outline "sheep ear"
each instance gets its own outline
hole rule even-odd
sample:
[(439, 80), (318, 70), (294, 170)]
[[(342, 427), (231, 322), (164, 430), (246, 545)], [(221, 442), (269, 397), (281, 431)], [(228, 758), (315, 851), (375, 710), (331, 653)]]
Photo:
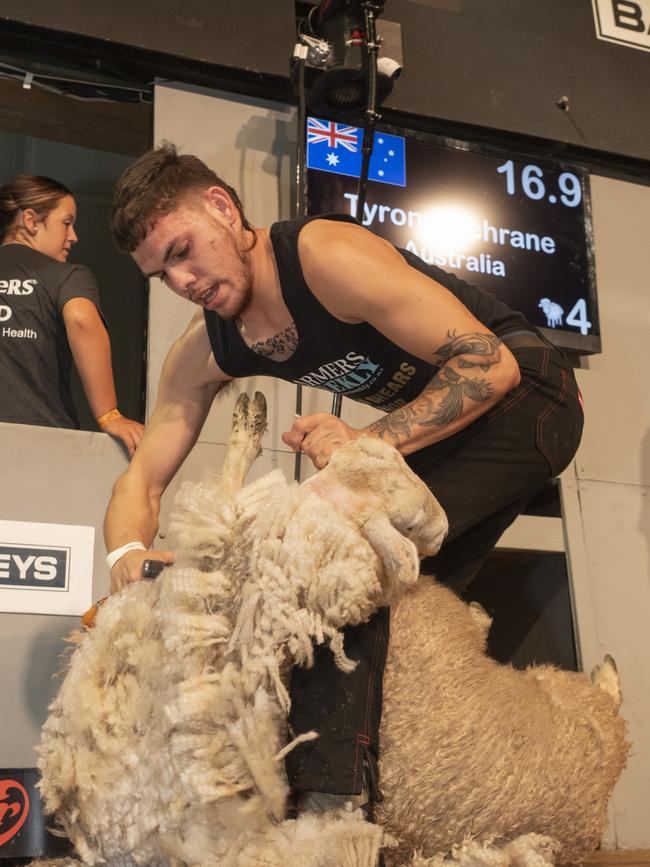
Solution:
[(415, 545), (392, 526), (387, 516), (382, 512), (374, 512), (363, 524), (360, 529), (362, 533), (382, 561), (386, 578), (388, 582), (387, 591), (397, 591), (400, 584), (412, 584), (419, 578), (419, 556)]

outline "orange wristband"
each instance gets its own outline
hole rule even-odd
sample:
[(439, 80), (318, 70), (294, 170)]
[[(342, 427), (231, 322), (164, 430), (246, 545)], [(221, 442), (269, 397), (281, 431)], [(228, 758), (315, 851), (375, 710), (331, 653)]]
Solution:
[(122, 416), (118, 409), (115, 408), (96, 419), (98, 426), (101, 428), (116, 419), (122, 417)]

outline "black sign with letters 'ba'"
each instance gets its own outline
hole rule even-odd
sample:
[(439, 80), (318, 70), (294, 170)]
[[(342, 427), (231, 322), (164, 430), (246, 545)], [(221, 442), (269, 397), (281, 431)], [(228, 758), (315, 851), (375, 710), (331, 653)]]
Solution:
[(56, 548), (40, 546), (28, 546), (16, 544), (0, 544), (0, 588), (31, 589), (64, 591), (68, 590), (69, 560), (70, 548)]

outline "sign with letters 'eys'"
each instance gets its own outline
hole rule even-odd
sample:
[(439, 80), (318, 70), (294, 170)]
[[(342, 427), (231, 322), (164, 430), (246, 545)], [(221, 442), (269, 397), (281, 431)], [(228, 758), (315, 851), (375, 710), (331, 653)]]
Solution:
[(597, 34), (598, 38), (625, 46), (650, 51), (650, 0), (592, 0)]
[(10, 521), (0, 521), (0, 612), (72, 615), (82, 614), (92, 605), (92, 582), (94, 551), (94, 527)]

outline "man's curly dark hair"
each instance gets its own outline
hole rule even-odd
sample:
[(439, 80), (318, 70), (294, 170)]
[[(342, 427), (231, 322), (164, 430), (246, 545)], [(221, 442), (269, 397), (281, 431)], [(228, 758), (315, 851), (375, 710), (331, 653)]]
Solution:
[(211, 169), (196, 156), (179, 154), (175, 145), (165, 141), (160, 147), (148, 151), (124, 171), (117, 184), (111, 214), (111, 227), (116, 244), (121, 251), (131, 253), (140, 245), (158, 220), (172, 211), (179, 203), (184, 195), (193, 190), (200, 191), (212, 186), (222, 187), (231, 197), (240, 214), (244, 229), (254, 231), (245, 216), (238, 194)]

